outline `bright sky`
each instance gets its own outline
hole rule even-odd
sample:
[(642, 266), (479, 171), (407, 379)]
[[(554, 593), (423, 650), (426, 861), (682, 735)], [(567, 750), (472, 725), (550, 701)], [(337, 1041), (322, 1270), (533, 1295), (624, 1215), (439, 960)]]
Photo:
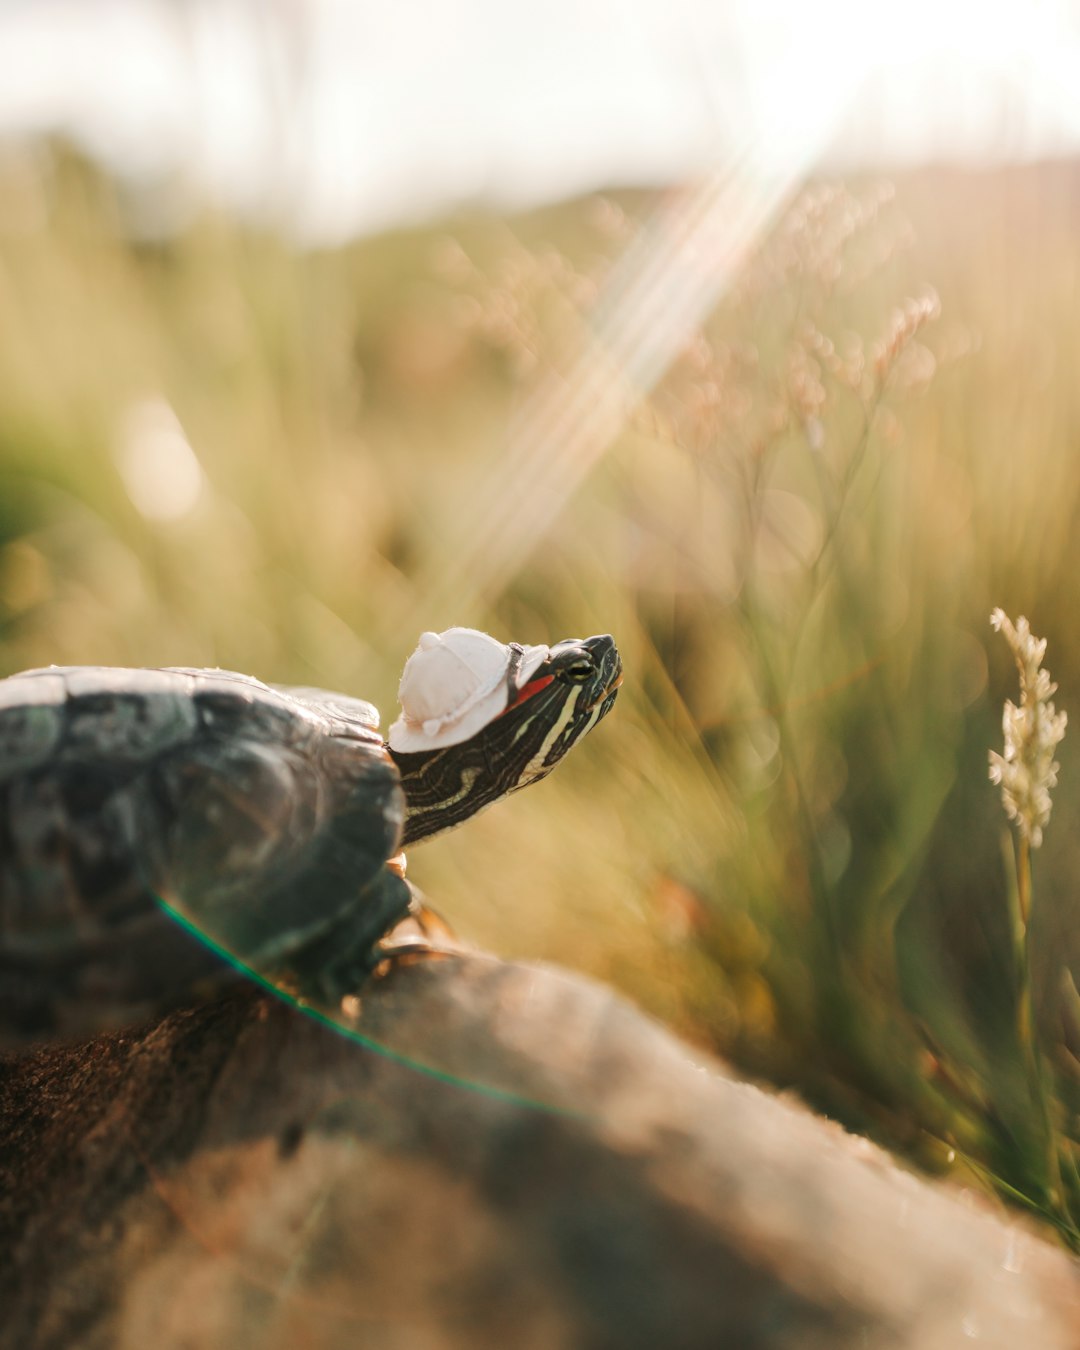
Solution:
[(328, 240), (430, 215), (466, 200), (522, 205), (601, 186), (656, 183), (750, 162), (767, 174), (793, 176), (813, 167), (873, 166), (931, 159), (995, 160), (1077, 152), (1080, 139), (1080, 7), (1064, 0), (1006, 4), (991, 0), (910, 0), (902, 7), (855, 0), (632, 0), (431, 0), (425, 5), (365, 0), (0, 0), (0, 132), (64, 130), (121, 171), (157, 178), (166, 175), (241, 210), (269, 215), (306, 238)]

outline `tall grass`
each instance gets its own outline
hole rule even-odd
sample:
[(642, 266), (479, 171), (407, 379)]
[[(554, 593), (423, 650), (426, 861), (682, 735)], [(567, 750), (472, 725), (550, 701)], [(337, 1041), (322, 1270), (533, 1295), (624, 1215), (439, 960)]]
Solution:
[[(612, 981), (688, 1035), (932, 1166), (962, 1166), (1005, 1191), (1032, 1194), (1040, 1164), (1014, 1028), (1015, 993), (1000, 815), (984, 771), (1008, 685), (1005, 654), (987, 648), (986, 616), (994, 603), (1029, 613), (1053, 643), (1063, 707), (1078, 706), (1078, 574), (1071, 544), (1078, 502), (1076, 171), (1050, 167), (989, 176), (911, 175), (895, 187), (810, 188), (760, 248), (720, 308), (517, 569), (485, 579), (484, 604), (464, 611), (430, 583), (469, 547), (468, 512), (492, 482), (512, 415), (537, 372), (556, 371), (608, 268), (637, 230), (643, 199), (587, 200), (510, 221), (478, 217), (314, 254), (205, 213), (165, 240), (130, 237), (122, 191), (56, 148), (0, 166), (0, 668), (54, 662), (224, 664), (262, 677), (359, 691), (391, 713), (398, 670), (420, 627), (462, 622), (527, 642), (609, 629), (620, 641), (628, 676), (614, 715), (555, 777), (413, 857), (410, 871), (466, 936), (508, 955), (555, 958)], [(1065, 747), (1055, 822), (1040, 860), (1041, 906), (1030, 935), (1035, 1014), (1046, 1053), (1061, 1070), (1054, 1128), (1071, 1134), (1080, 1066), (1059, 1026), (1070, 1014), (1046, 953), (1076, 969), (1077, 777)], [(200, 503), (180, 519), (154, 522), (134, 508), (117, 466), (129, 410), (149, 397), (171, 406), (206, 475)]]

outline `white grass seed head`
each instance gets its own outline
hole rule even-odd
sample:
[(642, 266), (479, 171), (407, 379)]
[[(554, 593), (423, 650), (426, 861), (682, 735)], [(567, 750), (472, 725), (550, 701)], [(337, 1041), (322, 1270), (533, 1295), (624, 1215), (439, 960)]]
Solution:
[(990, 614), (993, 627), (1004, 635), (1013, 653), (1020, 675), (1021, 700), (1018, 706), (1006, 700), (1003, 717), (1004, 753), (990, 752), (990, 780), (1001, 786), (1004, 809), (1033, 849), (1040, 846), (1051, 811), (1050, 789), (1056, 786), (1059, 765), (1054, 759), (1055, 748), (1064, 737), (1068, 714), (1056, 712), (1051, 697), (1058, 688), (1042, 665), (1047, 641), (1033, 637), (1027, 619), (1021, 616), (1015, 625), (999, 607)]

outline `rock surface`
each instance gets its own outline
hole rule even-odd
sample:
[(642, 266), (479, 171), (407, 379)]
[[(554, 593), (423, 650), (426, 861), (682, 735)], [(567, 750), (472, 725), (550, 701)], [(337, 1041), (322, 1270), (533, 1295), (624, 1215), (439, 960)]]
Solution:
[(311, 1350), (449, 1350), (680, 1347), (786, 1350), (1080, 1346), (1080, 1287), (1072, 1261), (1018, 1222), (902, 1171), (877, 1150), (800, 1108), (733, 1080), (599, 985), (555, 970), (465, 954), (397, 968), (364, 992), (357, 1029), (381, 1049), (341, 1034), (251, 986), (131, 1032), (0, 1062), (0, 1346), (16, 1348)]

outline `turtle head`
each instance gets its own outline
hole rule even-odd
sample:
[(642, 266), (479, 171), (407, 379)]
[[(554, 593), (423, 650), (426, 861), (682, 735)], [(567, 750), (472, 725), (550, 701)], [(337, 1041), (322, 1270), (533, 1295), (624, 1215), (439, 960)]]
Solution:
[(566, 754), (612, 708), (621, 679), (621, 662), (614, 640), (607, 635), (565, 640), (551, 647), (506, 646), (475, 630), (451, 629), (442, 635), (425, 634), (406, 666), (401, 685), (402, 715), (390, 730), (389, 749), (398, 768), (406, 798), (406, 816), (402, 842), (406, 845), (452, 828), (500, 798), (546, 776)]

